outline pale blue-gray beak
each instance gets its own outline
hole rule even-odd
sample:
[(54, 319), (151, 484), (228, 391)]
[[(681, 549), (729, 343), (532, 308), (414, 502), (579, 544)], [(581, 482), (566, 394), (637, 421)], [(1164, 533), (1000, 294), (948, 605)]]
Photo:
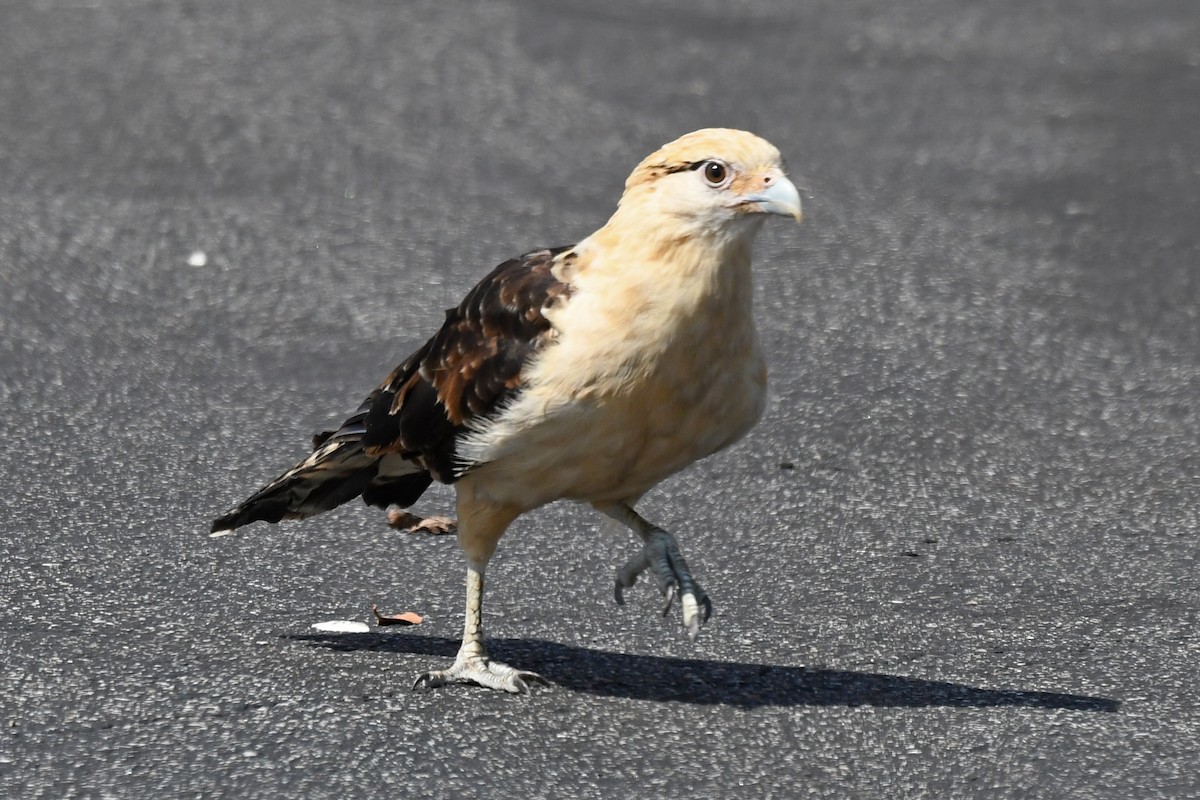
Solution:
[(763, 190), (742, 197), (739, 204), (755, 206), (759, 212), (791, 217), (800, 223), (802, 216), (802, 211), (800, 195), (794, 184), (785, 176), (781, 174), (771, 175), (770, 184)]

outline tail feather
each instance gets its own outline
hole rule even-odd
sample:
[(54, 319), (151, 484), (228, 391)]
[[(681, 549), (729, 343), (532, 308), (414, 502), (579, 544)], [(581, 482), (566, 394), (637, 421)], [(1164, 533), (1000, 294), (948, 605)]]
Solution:
[(358, 437), (331, 436), (319, 434), (314, 439), (317, 447), (311, 455), (287, 471), (239, 505), (212, 523), (212, 532), (231, 530), (255, 521), (278, 522), (285, 519), (301, 519), (330, 510), (360, 495), (370, 504), (386, 507), (392, 503), (406, 507), (414, 503), (433, 480), (419, 465), (394, 455), (380, 457), (366, 454)]

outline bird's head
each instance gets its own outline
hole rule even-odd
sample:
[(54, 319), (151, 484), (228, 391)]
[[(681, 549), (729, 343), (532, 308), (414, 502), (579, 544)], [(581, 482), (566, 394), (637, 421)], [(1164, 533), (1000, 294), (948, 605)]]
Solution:
[(779, 215), (801, 220), (801, 200), (796, 188), (786, 175), (781, 155), (773, 145), (752, 133), (733, 129), (703, 129), (685, 135), (665, 145), (642, 161), (627, 179), (620, 206), (621, 212), (653, 216), (664, 213), (694, 232), (701, 230), (734, 234), (742, 230), (754, 231), (767, 215)]

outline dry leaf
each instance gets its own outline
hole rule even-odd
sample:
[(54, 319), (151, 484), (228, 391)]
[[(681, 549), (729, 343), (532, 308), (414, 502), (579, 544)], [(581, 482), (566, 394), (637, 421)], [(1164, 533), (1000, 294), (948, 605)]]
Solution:
[(377, 625), (381, 626), (404, 625), (416, 625), (423, 623), (423, 617), (413, 612), (405, 612), (393, 615), (386, 615), (379, 612), (376, 605), (372, 605), (371, 609), (376, 621)]

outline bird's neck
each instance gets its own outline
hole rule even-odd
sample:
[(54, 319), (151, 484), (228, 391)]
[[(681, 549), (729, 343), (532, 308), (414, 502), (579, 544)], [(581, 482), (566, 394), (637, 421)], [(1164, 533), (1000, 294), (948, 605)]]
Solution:
[(652, 291), (667, 290), (673, 287), (688, 294), (721, 298), (726, 301), (748, 302), (751, 289), (750, 263), (753, 239), (761, 224), (759, 219), (739, 220), (721, 225), (704, 224), (674, 217), (666, 221), (651, 215), (636, 213), (637, 209), (620, 208), (604, 226), (578, 246), (588, 252), (588, 260), (596, 270), (619, 278), (628, 285), (643, 283)]

